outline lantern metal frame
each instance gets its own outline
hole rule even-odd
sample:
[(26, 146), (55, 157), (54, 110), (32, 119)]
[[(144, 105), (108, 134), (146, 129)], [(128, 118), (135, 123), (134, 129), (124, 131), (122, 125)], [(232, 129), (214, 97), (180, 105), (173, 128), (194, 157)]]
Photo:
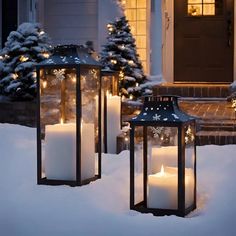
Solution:
[[(188, 115), (180, 110), (178, 106), (178, 96), (166, 96), (152, 97), (146, 97), (144, 103), (143, 108), (141, 112), (138, 116), (133, 118), (129, 121), (130, 125), (130, 209), (138, 211), (142, 213), (151, 213), (156, 216), (173, 215), (184, 217), (196, 208), (196, 143), (195, 138), (193, 142), (194, 150), (193, 173), (194, 171), (194, 183), (193, 204), (187, 208), (185, 206), (185, 146), (186, 148), (185, 139), (185, 135), (184, 128), (189, 125), (192, 125), (194, 128), (193, 132), (194, 138), (196, 133), (196, 119), (193, 117)], [(147, 194), (148, 164), (147, 156), (148, 152), (147, 145), (147, 128), (148, 126), (173, 127), (178, 128), (178, 154), (177, 165), (178, 169), (177, 196), (178, 201), (177, 204), (177, 209), (170, 209), (148, 208), (147, 205)], [(135, 144), (135, 127), (143, 127), (143, 152), (142, 156), (143, 160), (143, 200), (135, 205), (135, 154), (134, 150)], [(168, 121), (163, 121), (162, 117), (158, 121), (153, 119), (153, 116), (157, 113), (156, 109), (161, 103), (163, 106), (163, 103), (169, 105), (169, 111), (165, 111), (163, 116), (163, 111), (159, 111), (158, 115), (160, 115), (163, 117), (168, 117)], [(173, 113), (179, 116), (177, 121), (173, 115)], [(151, 111), (150, 107), (154, 107), (153, 111)], [(150, 113), (147, 112), (148, 108)], [(145, 116), (142, 114), (146, 113)]]
[[(40, 63), (36, 66), (37, 80), (37, 147), (37, 184), (42, 185), (60, 185), (79, 186), (84, 185), (101, 178), (101, 111), (101, 64), (91, 57), (87, 50), (83, 46), (73, 45), (61, 45), (54, 48), (54, 54), (46, 60)], [(76, 122), (75, 120), (76, 126), (76, 180), (67, 180), (47, 179), (46, 177), (42, 177), (42, 153), (41, 130), (40, 103), (40, 70), (51, 69), (75, 69), (76, 73)], [(98, 167), (97, 174), (93, 177), (88, 179), (82, 180), (81, 173), (82, 168), (81, 159), (81, 130), (82, 114), (81, 81), (80, 82), (81, 69), (95, 69), (99, 70), (99, 78), (98, 97), (98, 141), (97, 145), (98, 161)]]
[[(108, 142), (107, 138), (108, 134), (107, 125), (107, 93), (105, 93), (109, 90), (105, 91), (103, 86), (105, 78), (110, 77), (109, 85), (110, 89), (109, 91), (111, 92), (112, 96), (119, 96), (119, 72), (117, 71), (103, 69), (101, 72), (101, 75), (102, 79), (101, 79), (103, 94), (103, 111), (103, 139), (104, 153), (108, 153)], [(122, 115), (121, 113), (120, 122), (120, 127), (122, 127)], [(119, 108), (121, 109), (123, 107)], [(119, 105), (121, 106), (123, 105)]]

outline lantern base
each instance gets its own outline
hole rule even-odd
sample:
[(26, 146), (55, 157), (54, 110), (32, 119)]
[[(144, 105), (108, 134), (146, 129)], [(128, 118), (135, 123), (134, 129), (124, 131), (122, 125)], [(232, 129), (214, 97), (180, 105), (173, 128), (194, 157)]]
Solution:
[(196, 209), (196, 204), (194, 204), (191, 206), (183, 210), (177, 210), (179, 209), (174, 210), (170, 209), (160, 209), (148, 208), (146, 207), (144, 202), (140, 202), (132, 207), (131, 205), (130, 209), (133, 210), (143, 213), (151, 213), (155, 216), (163, 216), (168, 215), (166, 216), (172, 215), (181, 216), (179, 217), (184, 217), (189, 214), (189, 213), (195, 209)]
[(74, 180), (70, 181), (66, 180), (57, 180), (47, 179), (46, 177), (44, 178), (40, 178), (37, 183), (39, 185), (50, 185), (54, 186), (61, 185), (67, 185), (72, 187), (86, 185), (93, 181), (97, 181), (96, 180), (101, 178), (101, 176), (97, 175), (94, 176), (94, 177), (81, 181)]

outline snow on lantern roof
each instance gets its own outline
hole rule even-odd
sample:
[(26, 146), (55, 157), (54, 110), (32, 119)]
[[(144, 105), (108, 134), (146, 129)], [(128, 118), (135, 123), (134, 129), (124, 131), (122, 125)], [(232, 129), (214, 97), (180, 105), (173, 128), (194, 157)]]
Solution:
[(102, 66), (99, 62), (94, 59), (88, 51), (88, 49), (83, 46), (79, 45), (61, 45), (55, 47), (53, 52), (51, 56), (47, 59), (38, 64), (38, 67), (51, 66), (66, 66), (81, 65), (85, 65)]
[(197, 118), (190, 116), (179, 109), (178, 102), (178, 97), (176, 96), (160, 96), (158, 97), (146, 97), (144, 103), (142, 110), (136, 117), (132, 118), (129, 122), (132, 124), (138, 124), (142, 125), (146, 122), (153, 124), (161, 122), (162, 123), (183, 123), (191, 121), (193, 121)]

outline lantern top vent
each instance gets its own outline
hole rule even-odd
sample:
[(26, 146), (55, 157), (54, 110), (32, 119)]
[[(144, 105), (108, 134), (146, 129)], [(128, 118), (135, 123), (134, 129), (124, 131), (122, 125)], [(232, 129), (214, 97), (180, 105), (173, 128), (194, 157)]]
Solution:
[(137, 124), (139, 123), (142, 124), (145, 122), (151, 123), (151, 124), (159, 122), (164, 123), (183, 123), (195, 120), (194, 116), (190, 116), (179, 109), (178, 102), (178, 97), (176, 96), (160, 96), (156, 97), (145, 97), (145, 99), (143, 107), (141, 112), (135, 117), (130, 120), (130, 123)]
[(81, 45), (61, 45), (55, 47), (51, 56), (45, 60), (38, 64), (38, 67), (51, 66), (69, 66), (82, 65), (86, 65), (101, 66), (101, 64), (96, 60), (93, 57), (89, 52), (88, 49)]

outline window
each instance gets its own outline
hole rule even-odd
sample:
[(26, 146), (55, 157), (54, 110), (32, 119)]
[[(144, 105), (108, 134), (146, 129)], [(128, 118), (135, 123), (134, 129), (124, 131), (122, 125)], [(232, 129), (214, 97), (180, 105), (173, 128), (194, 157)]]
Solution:
[(125, 14), (130, 25), (131, 29), (131, 31), (136, 41), (137, 51), (140, 57), (140, 59), (144, 68), (144, 71), (147, 72), (147, 61), (148, 55), (147, 57), (148, 41), (147, 37), (148, 33), (148, 18), (147, 13), (149, 2), (150, 1), (144, 0), (125, 0), (121, 2), (123, 2), (125, 10)]
[(188, 15), (191, 16), (209, 16), (220, 15), (222, 14), (223, 6), (223, 0), (188, 0), (188, 7), (187, 5)]

